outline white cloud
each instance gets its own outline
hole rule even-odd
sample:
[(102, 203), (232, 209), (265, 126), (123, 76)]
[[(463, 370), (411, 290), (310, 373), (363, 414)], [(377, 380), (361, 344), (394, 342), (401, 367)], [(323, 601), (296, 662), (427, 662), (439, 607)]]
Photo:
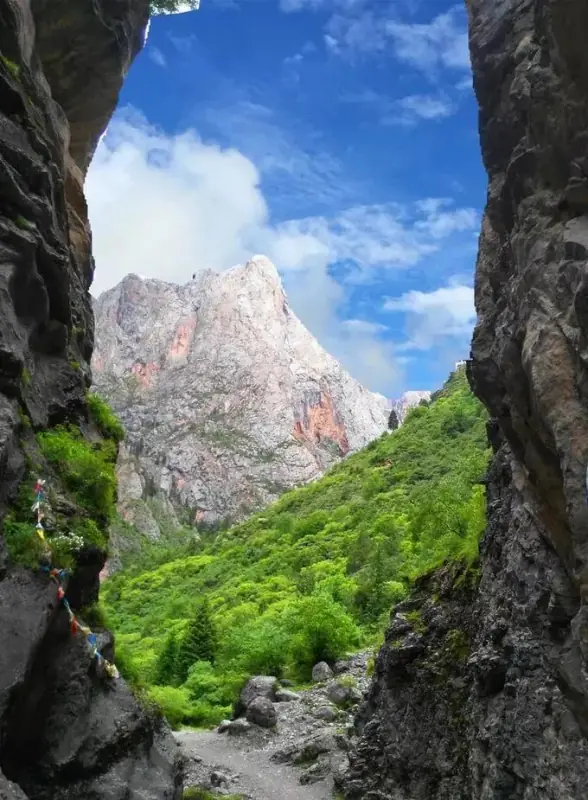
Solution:
[(152, 61), (157, 65), (163, 68), (167, 67), (167, 60), (165, 56), (161, 50), (156, 47), (149, 47), (147, 50), (147, 54), (151, 61)]
[(429, 292), (417, 291), (410, 291), (397, 298), (388, 298), (384, 304), (384, 310), (392, 312), (402, 312), (407, 314), (406, 331), (409, 340), (401, 347), (405, 349), (427, 350), (439, 345), (441, 340), (454, 339), (458, 348), (462, 351), (464, 342), (469, 339), (476, 319), (473, 289), (467, 285), (454, 283)]
[(343, 323), (346, 329), (361, 334), (375, 334), (387, 331), (387, 326), (380, 323), (376, 323), (369, 321), (358, 319), (346, 319)]
[(386, 25), (386, 33), (392, 40), (395, 51), (398, 58), (418, 68), (428, 71), (442, 67), (456, 69), (468, 69), (470, 63), (465, 15), (461, 6), (455, 6), (448, 11), (437, 16), (429, 23), (408, 24), (389, 20)]
[(359, 104), (375, 109), (383, 125), (393, 125), (412, 126), (421, 121), (428, 121), (450, 117), (457, 108), (445, 94), (415, 94), (396, 99), (380, 94), (368, 89), (359, 93), (343, 96), (340, 101)]
[(304, 10), (308, 10), (312, 11), (321, 10), (327, 8), (341, 8), (349, 10), (364, 4), (366, 0), (280, 0), (279, 3), (281, 10), (287, 13), (296, 12)]
[(327, 25), (326, 32), (328, 36), (327, 45), (332, 52), (349, 54), (391, 51), (400, 60), (434, 77), (440, 69), (464, 70), (470, 68), (466, 18), (463, 7), (456, 5), (425, 23), (407, 23), (385, 13), (375, 13), (372, 7), (362, 7), (358, 4), (332, 15)]
[[(86, 188), (93, 232), (96, 272), (93, 290), (96, 294), (116, 284), (128, 272), (181, 283), (204, 268), (224, 270), (260, 251), (272, 259), (282, 272), (292, 306), (320, 341), (373, 388), (382, 389), (398, 368), (390, 345), (379, 340), (377, 326), (359, 326), (359, 320), (340, 321), (340, 309), (350, 287), (329, 272), (330, 263), (351, 262), (355, 271), (369, 276), (390, 268), (409, 268), (440, 248), (443, 241), (478, 224), (474, 210), (453, 208), (449, 201), (430, 199), (408, 207), (392, 203), (348, 208), (332, 216), (318, 216), (273, 223), (260, 184), (260, 172), (251, 160), (238, 151), (203, 142), (193, 130), (171, 137), (150, 127), (142, 117), (128, 113), (115, 116), (89, 170)], [(381, 363), (391, 358), (387, 370)]]
[(452, 115), (455, 109), (452, 103), (445, 97), (437, 97), (425, 94), (417, 94), (404, 97), (398, 101), (399, 114), (396, 118), (393, 114), (387, 120), (392, 123), (396, 121), (401, 124), (407, 125), (411, 125), (421, 120), (427, 121), (446, 118)]

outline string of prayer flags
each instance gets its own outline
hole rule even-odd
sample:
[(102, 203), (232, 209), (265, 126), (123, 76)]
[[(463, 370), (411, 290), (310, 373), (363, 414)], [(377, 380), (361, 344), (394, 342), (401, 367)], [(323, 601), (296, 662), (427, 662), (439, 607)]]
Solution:
[(80, 632), (86, 637), (88, 647), (92, 658), (96, 660), (97, 666), (109, 678), (115, 680), (119, 677), (119, 673), (115, 665), (104, 658), (98, 650), (96, 635), (76, 618), (67, 599), (62, 583), (67, 579), (68, 570), (55, 568), (52, 564), (52, 553), (45, 537), (45, 529), (42, 522), (49, 507), (47, 498), (46, 483), (45, 479), (38, 479), (34, 488), (35, 500), (30, 510), (37, 515), (36, 532), (45, 546), (45, 552), (40, 566), (41, 570), (48, 573), (49, 577), (58, 584), (57, 593), (57, 598), (63, 605), (68, 615), (72, 636)]

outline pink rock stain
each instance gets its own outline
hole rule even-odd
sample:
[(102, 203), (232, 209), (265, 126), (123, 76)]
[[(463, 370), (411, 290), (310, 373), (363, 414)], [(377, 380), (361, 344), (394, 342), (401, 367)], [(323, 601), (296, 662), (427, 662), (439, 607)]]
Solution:
[(152, 384), (153, 375), (160, 369), (158, 364), (152, 363), (146, 363), (148, 364), (136, 363), (131, 370), (132, 374), (136, 376), (140, 383), (145, 387), (150, 387)]
[(104, 368), (104, 360), (102, 356), (96, 356), (93, 361), (92, 366), (95, 371), (102, 371)]
[(337, 443), (342, 455), (346, 455), (350, 448), (345, 429), (338, 419), (331, 396), (327, 393), (321, 393), (319, 403), (307, 406), (303, 420), (296, 421), (293, 432), (294, 437), (300, 441), (318, 444), (324, 439), (329, 439)]
[(176, 331), (173, 341), (168, 353), (169, 357), (174, 358), (182, 357), (186, 356), (189, 350), (191, 336), (196, 324), (193, 320), (186, 323), (179, 324)]

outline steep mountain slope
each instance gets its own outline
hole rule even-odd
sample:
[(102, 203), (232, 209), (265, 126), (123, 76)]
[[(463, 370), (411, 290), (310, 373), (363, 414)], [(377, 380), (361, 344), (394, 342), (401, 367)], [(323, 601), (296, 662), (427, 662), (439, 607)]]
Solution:
[[(113, 509), (115, 445), (86, 400), (94, 330), (89, 290), (93, 272), (90, 231), (83, 192), (84, 175), (97, 142), (114, 109), (125, 74), (143, 42), (149, 14), (149, 0), (91, 0), (0, 0), (0, 796), (5, 800), (124, 800), (171, 800), (181, 795), (177, 750), (166, 726), (138, 704), (124, 681), (105, 671), (83, 623), (89, 623), (88, 607), (96, 601), (99, 572), (105, 560), (105, 531)], [(47, 477), (51, 510), (43, 506), (45, 531), (35, 528), (32, 488), (38, 475)], [(109, 662), (115, 657), (111, 635), (98, 629), (95, 644)], [(48, 574), (49, 567), (69, 567), (69, 573)]]
[(540, 798), (547, 800), (583, 800), (588, 786), (588, 571), (586, 477), (588, 454), (588, 189), (587, 129), (588, 113), (588, 5), (582, 0), (468, 0), (474, 83), (480, 107), (480, 136), (489, 185), (476, 273), (476, 301), (479, 317), (473, 341), (470, 378), (494, 418), (491, 433), (495, 453), (488, 481), (488, 525), (481, 549), (481, 574), (476, 580), (457, 580), (453, 574), (440, 574), (418, 588), (410, 607), (419, 614), (420, 626), (407, 625), (405, 609), (398, 609), (377, 662), (375, 680), (359, 722), (363, 732), (346, 788), (346, 798), (393, 797), (399, 800), (471, 800)]
[[(236, 687), (247, 673), (269, 670), (269, 674), (288, 672), (306, 678), (313, 663), (324, 657), (335, 658), (380, 627), (394, 601), (404, 596), (412, 579), (450, 555), (468, 557), (475, 552), (484, 521), (484, 491), (479, 483), (487, 466), (485, 411), (470, 393), (463, 369), (456, 373), (429, 406), (415, 407), (400, 430), (386, 434), (312, 484), (286, 493), (277, 503), (240, 525), (175, 555), (155, 544), (145, 549), (135, 566), (110, 578), (102, 588), (109, 620), (117, 631), (119, 644), (144, 682), (172, 683), (151, 690), (175, 721), (208, 722), (226, 713)], [(206, 597), (213, 626), (217, 628), (216, 668), (205, 666), (186, 680), (188, 665), (174, 667), (174, 637), (182, 641), (188, 622)]]
[(122, 516), (149, 534), (157, 536), (162, 512), (174, 526), (174, 508), (182, 521), (204, 525), (242, 518), (249, 511), (266, 505), (288, 488), (315, 479), (340, 458), (365, 445), (387, 428), (388, 410), (386, 398), (365, 390), (320, 346), (291, 311), (274, 265), (260, 256), (225, 273), (203, 272), (184, 286), (130, 276), (96, 301), (96, 346), (92, 363), (96, 390), (108, 399), (120, 416), (128, 435), (118, 464)]

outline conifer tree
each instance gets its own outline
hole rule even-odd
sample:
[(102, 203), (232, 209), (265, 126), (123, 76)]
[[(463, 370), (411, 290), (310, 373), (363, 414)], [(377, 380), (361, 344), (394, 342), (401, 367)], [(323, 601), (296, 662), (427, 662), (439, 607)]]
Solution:
[(390, 412), (388, 422), (388, 429), (394, 431), (399, 427), (399, 421), (397, 413), (393, 408)]
[(186, 681), (191, 666), (198, 661), (207, 661), (214, 664), (216, 652), (216, 636), (208, 602), (205, 598), (198, 606), (194, 616), (179, 646), (176, 662), (177, 676), (181, 683)]
[(155, 671), (155, 683), (159, 685), (169, 685), (173, 684), (177, 670), (178, 646), (177, 638), (174, 632), (170, 632), (166, 639), (162, 650), (157, 661)]

